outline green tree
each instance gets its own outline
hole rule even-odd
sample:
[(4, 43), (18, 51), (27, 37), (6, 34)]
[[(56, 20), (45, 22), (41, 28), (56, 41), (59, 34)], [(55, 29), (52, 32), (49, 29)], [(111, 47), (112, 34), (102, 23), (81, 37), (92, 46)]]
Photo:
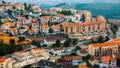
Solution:
[(37, 42), (36, 46), (40, 48), (41, 48), (41, 42)]
[(20, 10), (20, 15), (23, 15), (24, 14), (24, 10)]
[(27, 5), (28, 4), (24, 3), (25, 10), (27, 10)]
[(98, 39), (99, 44), (100, 43), (104, 42), (104, 40), (103, 36), (99, 36)]
[(108, 68), (104, 66), (103, 66), (103, 68)]
[(118, 30), (118, 26), (116, 24), (110, 23), (111, 24), (110, 28), (114, 35), (115, 33), (116, 35), (116, 33)]
[(120, 67), (120, 58), (118, 58), (117, 61), (117, 66)]
[(23, 50), (23, 46), (22, 45), (18, 45), (17, 47), (17, 51)]
[(19, 38), (19, 42), (25, 41), (25, 37), (23, 36), (19, 36), (21, 37), (17, 37)]
[(64, 32), (64, 30), (63, 25), (60, 25), (60, 32)]
[(60, 47), (61, 42), (60, 41), (58, 38), (55, 43), (56, 47)]
[(109, 41), (109, 37), (107, 35), (105, 38), (105, 41)]
[(2, 1), (2, 5), (6, 5), (6, 2), (3, 0)]
[(92, 58), (90, 57), (92, 56), (88, 54), (87, 56), (83, 57), (83, 61), (88, 61), (88, 59)]
[(70, 41), (68, 40), (67, 39), (64, 43), (64, 47), (69, 47), (70, 45)]
[(81, 19), (79, 20), (85, 22), (85, 15), (82, 15)]
[(52, 48), (55, 48), (56, 46), (56, 44), (52, 44)]
[(7, 12), (9, 15), (12, 15), (12, 10), (8, 9)]
[(16, 50), (16, 45), (12, 44), (8, 45), (6, 45), (7, 54), (10, 54), (15, 52)]
[(58, 13), (66, 15), (72, 15), (71, 11), (68, 11), (64, 10)]
[(98, 64), (97, 66), (96, 64), (92, 67), (95, 68), (100, 68)]
[(15, 5), (14, 7), (13, 5), (13, 9), (16, 9)]
[(73, 38), (75, 39), (71, 39), (73, 40), (73, 44), (76, 45), (77, 45), (78, 41), (78, 39), (77, 38)]
[(92, 66), (87, 60), (87, 66), (91, 68), (92, 68)]
[(0, 56), (2, 56), (8, 54), (14, 53), (16, 50), (16, 45), (13, 45), (9, 44), (11, 45), (5, 44), (0, 44)]
[(76, 50), (81, 50), (81, 47), (77, 46), (76, 45)]
[(27, 8), (27, 11), (33, 10), (31, 8), (31, 4), (29, 4)]
[(50, 26), (49, 31), (49, 33), (53, 33), (54, 31)]
[(6, 46), (2, 44), (0, 47), (0, 56), (2, 56), (8, 54), (7, 49), (6, 51)]
[(9, 40), (10, 44), (15, 45), (15, 40), (13, 39), (11, 39)]
[(32, 44), (38, 47), (41, 47), (41, 42), (37, 41), (32, 41)]

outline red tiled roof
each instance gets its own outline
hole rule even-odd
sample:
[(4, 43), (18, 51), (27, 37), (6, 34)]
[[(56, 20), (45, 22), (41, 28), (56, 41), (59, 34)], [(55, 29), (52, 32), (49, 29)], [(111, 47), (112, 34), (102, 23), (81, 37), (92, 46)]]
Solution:
[(62, 50), (64, 49), (60, 47), (56, 47), (58, 48), (54, 48), (55, 51)]

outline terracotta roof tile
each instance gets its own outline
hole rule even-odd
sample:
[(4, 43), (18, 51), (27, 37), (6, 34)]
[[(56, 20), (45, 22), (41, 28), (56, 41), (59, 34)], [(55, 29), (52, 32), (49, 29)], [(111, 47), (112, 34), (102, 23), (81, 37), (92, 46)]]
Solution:
[(7, 58), (4, 57), (0, 57), (0, 63), (6, 62), (5, 61)]

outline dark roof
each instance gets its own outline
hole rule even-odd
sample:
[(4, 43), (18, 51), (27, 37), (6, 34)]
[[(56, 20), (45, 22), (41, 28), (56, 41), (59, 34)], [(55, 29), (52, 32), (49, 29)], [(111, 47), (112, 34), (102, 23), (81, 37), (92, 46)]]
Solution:
[[(55, 38), (51, 37), (53, 38), (45, 38), (46, 41), (54, 41), (58, 39), (62, 41), (62, 40), (66, 40), (66, 38), (60, 37), (53, 37)], [(30, 38), (31, 40), (36, 41), (43, 41), (45, 39), (43, 38)]]
[(73, 68), (73, 67), (65, 65), (66, 64), (60, 64), (48, 61), (49, 60), (41, 60), (38, 65), (41, 67), (44, 66), (42, 67), (47, 66), (49, 68)]

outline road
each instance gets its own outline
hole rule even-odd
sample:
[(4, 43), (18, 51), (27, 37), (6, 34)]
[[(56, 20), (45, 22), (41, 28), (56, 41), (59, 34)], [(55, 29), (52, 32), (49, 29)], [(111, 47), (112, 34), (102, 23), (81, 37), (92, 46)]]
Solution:
[(49, 61), (54, 62), (59, 58), (61, 58), (60, 54), (59, 56), (50, 56), (50, 57)]
[(78, 46), (80, 46), (82, 48), (89, 47), (85, 45), (84, 46), (84, 42), (87, 42), (91, 40), (82, 40), (84, 41), (80, 41), (78, 42)]

